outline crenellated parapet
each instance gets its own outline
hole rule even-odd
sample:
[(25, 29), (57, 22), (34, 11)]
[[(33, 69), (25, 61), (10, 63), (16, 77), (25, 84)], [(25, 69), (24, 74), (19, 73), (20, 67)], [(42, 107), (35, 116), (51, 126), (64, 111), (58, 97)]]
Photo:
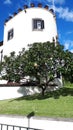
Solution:
[(9, 16), (9, 18), (5, 20), (5, 26), (6, 24), (6, 23), (14, 17), (19, 13), (24, 10), (26, 14), (26, 10), (29, 8), (37, 8), (37, 7), (40, 8), (45, 8), (43, 9), (47, 10), (54, 15), (55, 15), (53, 9), (50, 9), (48, 5), (44, 5), (43, 7), (42, 3), (38, 3), (36, 7), (35, 5), (34, 3), (30, 3), (30, 6), (26, 5), (23, 6), (23, 8), (19, 8), (17, 12), (14, 12), (12, 16)]

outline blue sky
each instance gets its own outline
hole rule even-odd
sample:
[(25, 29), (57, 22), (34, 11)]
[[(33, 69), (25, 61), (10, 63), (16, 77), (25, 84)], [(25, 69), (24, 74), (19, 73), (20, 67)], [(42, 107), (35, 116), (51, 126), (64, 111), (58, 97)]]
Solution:
[[(4, 22), (7, 18), (15, 12), (17, 12), (18, 8), (23, 8), (23, 5), (26, 4), (31, 4), (29, 3), (33, 2), (37, 4), (37, 2), (45, 4), (50, 5), (50, 7), (54, 7), (55, 12), (56, 13), (57, 29), (58, 29), (59, 41), (63, 46), (64, 44), (65, 49), (69, 49), (72, 53), (73, 51), (73, 1), (71, 0), (0, 0), (0, 41), (4, 40), (3, 39), (3, 38)], [(54, 6), (53, 5), (52, 3), (54, 3)]]

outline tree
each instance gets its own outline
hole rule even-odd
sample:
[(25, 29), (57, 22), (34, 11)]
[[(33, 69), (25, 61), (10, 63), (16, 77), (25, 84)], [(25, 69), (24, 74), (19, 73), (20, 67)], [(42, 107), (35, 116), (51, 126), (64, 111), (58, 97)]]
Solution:
[(2, 76), (4, 80), (5, 79), (9, 81), (7, 82), (14, 82), (12, 81), (17, 82), (21, 81), (20, 80), (20, 66), (19, 61), (15, 54), (15, 52), (11, 52), (10, 55), (11, 56), (4, 56), (3, 67), (3, 72), (4, 72)]
[(29, 50), (26, 51), (24, 55), (25, 56), (26, 54), (25, 62), (26, 60), (25, 69), (26, 74), (30, 76), (30, 77), (34, 77), (36, 80), (37, 82), (38, 80), (38, 85), (42, 90), (42, 95), (44, 95), (44, 93), (50, 82), (51, 81), (53, 80), (56, 75), (57, 77), (57, 73), (60, 74), (60, 72), (63, 70), (61, 70), (64, 63), (63, 64), (64, 60), (63, 62), (64, 59), (62, 57), (64, 52), (63, 47), (64, 46), (58, 45), (55, 47), (54, 43), (47, 42), (45, 43), (35, 43), (29, 46)]
[(20, 80), (24, 78), (25, 74), (25, 68), (24, 70), (25, 62), (25, 56), (22, 55), (25, 54), (25, 49), (23, 48), (21, 52), (20, 51), (18, 55), (15, 54), (15, 52), (11, 52), (9, 56), (6, 56), (5, 54), (4, 59), (0, 66), (0, 69), (2, 73), (2, 78), (6, 80), (8, 80), (8, 82), (20, 82)]
[[(1, 63), (2, 67), (1, 65), (0, 70), (4, 71), (3, 78), (7, 79), (9, 82), (12, 81), (16, 82), (20, 82), (20, 80), (25, 78), (25, 76), (30, 76), (30, 79), (35, 79), (36, 82), (35, 82), (38, 87), (40, 87), (42, 91), (42, 95), (44, 95), (45, 91), (49, 85), (52, 80), (53, 82), (54, 78), (60, 78), (60, 74), (64, 76), (64, 78), (73, 82), (73, 62), (70, 61), (73, 61), (73, 54), (68, 51), (64, 51), (64, 47), (63, 46), (59, 44), (55, 46), (55, 44), (53, 43), (47, 42), (43, 43), (34, 43), (30, 45), (28, 50), (25, 50), (24, 47), (20, 53), (16, 56), (14, 51), (9, 55), (11, 56), (5, 56), (4, 59), (3, 63)], [(56, 86), (58, 84), (52, 84)]]
[(70, 81), (72, 84), (73, 82), (73, 53), (69, 52), (71, 51), (66, 50), (64, 56), (65, 66), (64, 64), (65, 67), (63, 71), (63, 75), (65, 80)]

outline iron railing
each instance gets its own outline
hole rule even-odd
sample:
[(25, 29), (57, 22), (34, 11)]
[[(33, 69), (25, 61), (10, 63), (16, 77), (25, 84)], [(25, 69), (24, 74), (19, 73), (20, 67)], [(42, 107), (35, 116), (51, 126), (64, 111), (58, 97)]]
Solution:
[(0, 122), (0, 130), (41, 130), (43, 129), (32, 128), (20, 126), (13, 125), (5, 124), (1, 124)]

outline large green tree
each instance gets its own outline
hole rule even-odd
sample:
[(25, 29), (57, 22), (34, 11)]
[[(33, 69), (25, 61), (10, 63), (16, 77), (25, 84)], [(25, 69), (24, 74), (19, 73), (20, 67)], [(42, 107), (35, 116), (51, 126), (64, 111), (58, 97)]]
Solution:
[(51, 81), (53, 80), (55, 76), (58, 77), (56, 76), (60, 76), (60, 72), (62, 71), (62, 67), (64, 66), (64, 56), (63, 58), (64, 53), (63, 46), (59, 45), (55, 46), (55, 44), (54, 43), (47, 42), (43, 43), (35, 43), (29, 46), (29, 50), (25, 51), (24, 55), (22, 56), (25, 57), (25, 61), (26, 61), (24, 68), (25, 69), (25, 73), (31, 77), (35, 78), (38, 83), (38, 86), (42, 89), (42, 93), (44, 96), (44, 93), (50, 82)]
[(1, 63), (0, 68), (4, 74), (3, 73), (3, 78), (7, 79), (9, 82), (12, 81), (18, 82), (26, 76), (30, 76), (30, 79), (35, 79), (37, 85), (41, 88), (43, 96), (46, 89), (52, 80), (56, 77), (60, 78), (60, 74), (62, 74), (66, 79), (71, 81), (72, 83), (73, 81), (73, 54), (68, 51), (64, 51), (64, 47), (62, 45), (58, 44), (55, 46), (55, 43), (46, 42), (44, 43), (34, 43), (30, 45), (28, 50), (22, 49), (22, 50), (16, 57), (15, 52), (13, 52), (9, 55), (11, 56), (5, 56), (4, 59), (3, 63)]

